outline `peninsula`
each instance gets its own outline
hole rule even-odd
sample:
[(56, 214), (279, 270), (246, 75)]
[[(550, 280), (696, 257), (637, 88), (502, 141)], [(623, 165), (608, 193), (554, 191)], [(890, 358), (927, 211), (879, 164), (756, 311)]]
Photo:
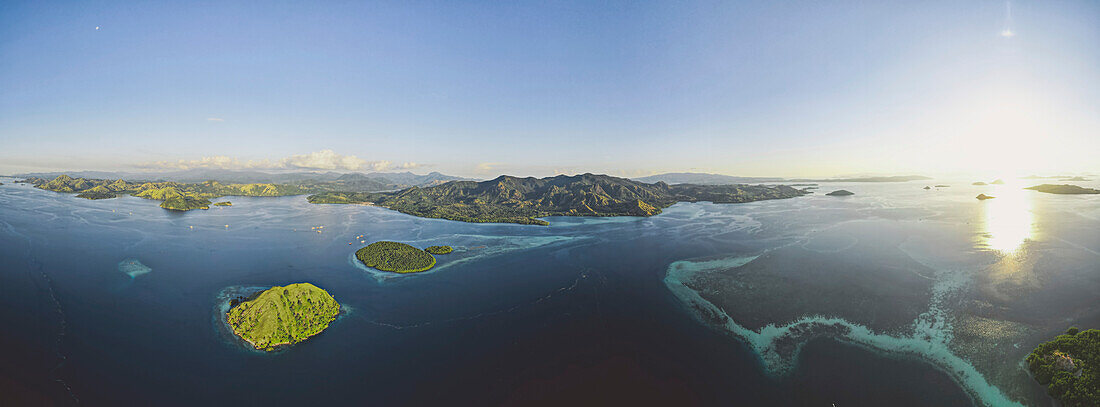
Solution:
[(1070, 194), (1074, 195), (1079, 194), (1100, 194), (1100, 190), (1091, 188), (1087, 188), (1069, 184), (1058, 185), (1052, 184), (1043, 184), (1026, 188), (1028, 190), (1034, 190), (1039, 192), (1055, 194)]
[(253, 299), (237, 304), (226, 313), (226, 320), (233, 332), (251, 344), (257, 349), (271, 351), (280, 346), (298, 343), (325, 330), (338, 314), (341, 307), (329, 293), (309, 283), (297, 283), (282, 287), (276, 286), (264, 291)]
[(61, 193), (77, 193), (77, 197), (94, 200), (115, 198), (124, 194), (152, 200), (162, 201), (161, 207), (169, 210), (184, 211), (195, 209), (208, 209), (211, 204), (210, 199), (226, 196), (251, 196), (256, 197), (298, 195), (316, 192), (320, 189), (286, 184), (225, 184), (215, 181), (196, 183), (158, 182), (134, 182), (118, 180), (73, 178), (63, 174), (51, 180), (31, 177), (26, 180), (37, 188)]
[(415, 216), (471, 222), (485, 222), (548, 225), (547, 221), (538, 218), (549, 216), (651, 216), (661, 213), (662, 209), (678, 202), (742, 203), (762, 200), (791, 198), (804, 195), (809, 192), (788, 186), (667, 184), (663, 182), (651, 184), (606, 175), (584, 174), (543, 178), (502, 176), (488, 181), (453, 181), (425, 188), (415, 187), (393, 192), (368, 193), (328, 192), (308, 196), (309, 202), (317, 204), (367, 204), (384, 207)]

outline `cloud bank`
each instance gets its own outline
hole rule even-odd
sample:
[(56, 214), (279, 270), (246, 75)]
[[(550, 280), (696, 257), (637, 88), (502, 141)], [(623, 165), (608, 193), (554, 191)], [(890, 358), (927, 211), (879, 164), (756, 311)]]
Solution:
[(262, 170), (289, 170), (293, 169), (312, 170), (336, 170), (359, 171), (363, 170), (380, 171), (417, 168), (421, 166), (414, 162), (407, 162), (399, 164), (384, 160), (376, 161), (370, 161), (359, 158), (353, 155), (342, 155), (327, 149), (305, 154), (294, 155), (278, 160), (243, 160), (228, 156), (211, 156), (192, 160), (160, 161), (139, 164), (135, 167), (150, 170), (184, 170), (204, 168), (209, 169), (224, 169), (239, 170), (243, 169)]

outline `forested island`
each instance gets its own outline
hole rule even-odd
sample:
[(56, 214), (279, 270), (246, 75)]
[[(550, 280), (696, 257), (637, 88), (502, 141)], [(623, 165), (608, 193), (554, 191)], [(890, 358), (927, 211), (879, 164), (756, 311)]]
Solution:
[(226, 313), (226, 320), (233, 332), (248, 342), (257, 349), (271, 351), (280, 346), (295, 344), (321, 332), (334, 320), (340, 311), (340, 305), (328, 292), (309, 283), (298, 283), (280, 287), (276, 286), (262, 292), (254, 298), (235, 305)]
[(488, 181), (453, 181), (430, 187), (415, 187), (393, 192), (368, 193), (328, 192), (308, 196), (309, 202), (319, 204), (370, 204), (395, 210), (415, 216), (473, 222), (490, 222), (547, 225), (546, 221), (538, 218), (549, 216), (653, 216), (674, 203), (708, 201), (716, 203), (740, 203), (771, 199), (781, 199), (801, 196), (810, 192), (786, 186), (742, 185), (703, 185), (685, 184), (669, 185), (663, 182), (651, 184), (605, 175), (584, 174), (543, 178), (502, 176)]
[(448, 254), (454, 251), (451, 246), (443, 246), (430, 246), (424, 249), (427, 252), (434, 255), (441, 255)]
[(1058, 185), (1052, 184), (1044, 184), (1025, 188), (1025, 189), (1038, 191), (1039, 192), (1055, 194), (1100, 194), (1100, 190), (1091, 188), (1087, 188), (1069, 184)]
[[(436, 260), (432, 253), (426, 250), (422, 250), (408, 244), (389, 241), (378, 241), (356, 251), (356, 258), (365, 265), (379, 270), (400, 273), (414, 273), (429, 270), (436, 264)], [(450, 246), (431, 246), (435, 248), (446, 247)]]
[(1029, 369), (1036, 381), (1047, 387), (1048, 394), (1059, 401), (1063, 406), (1072, 407), (1100, 406), (1100, 330), (1092, 329), (1081, 331), (1073, 326), (1065, 333), (1048, 342), (1038, 345), (1026, 358)]

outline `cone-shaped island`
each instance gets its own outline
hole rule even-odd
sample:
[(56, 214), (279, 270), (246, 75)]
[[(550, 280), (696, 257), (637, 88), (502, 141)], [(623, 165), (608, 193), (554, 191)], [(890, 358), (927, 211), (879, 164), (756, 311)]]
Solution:
[(257, 349), (272, 351), (278, 346), (295, 344), (321, 332), (335, 319), (340, 310), (340, 304), (327, 292), (309, 283), (299, 283), (281, 287), (277, 286), (264, 291), (253, 299), (242, 302), (229, 310), (226, 315), (226, 319), (234, 333), (250, 343)]

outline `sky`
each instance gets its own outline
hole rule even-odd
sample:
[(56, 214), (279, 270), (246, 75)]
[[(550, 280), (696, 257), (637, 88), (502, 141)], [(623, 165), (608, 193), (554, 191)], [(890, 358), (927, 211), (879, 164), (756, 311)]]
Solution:
[(968, 173), (1003, 174), (1100, 173), (1100, 1), (947, 1), (615, 2), (571, 1), (107, 2), (0, 1), (0, 173), (65, 170), (159, 170), (207, 168), (441, 172), (483, 178), (499, 175), (542, 176), (590, 172), (632, 177), (665, 172), (706, 172), (745, 176), (817, 176)]

